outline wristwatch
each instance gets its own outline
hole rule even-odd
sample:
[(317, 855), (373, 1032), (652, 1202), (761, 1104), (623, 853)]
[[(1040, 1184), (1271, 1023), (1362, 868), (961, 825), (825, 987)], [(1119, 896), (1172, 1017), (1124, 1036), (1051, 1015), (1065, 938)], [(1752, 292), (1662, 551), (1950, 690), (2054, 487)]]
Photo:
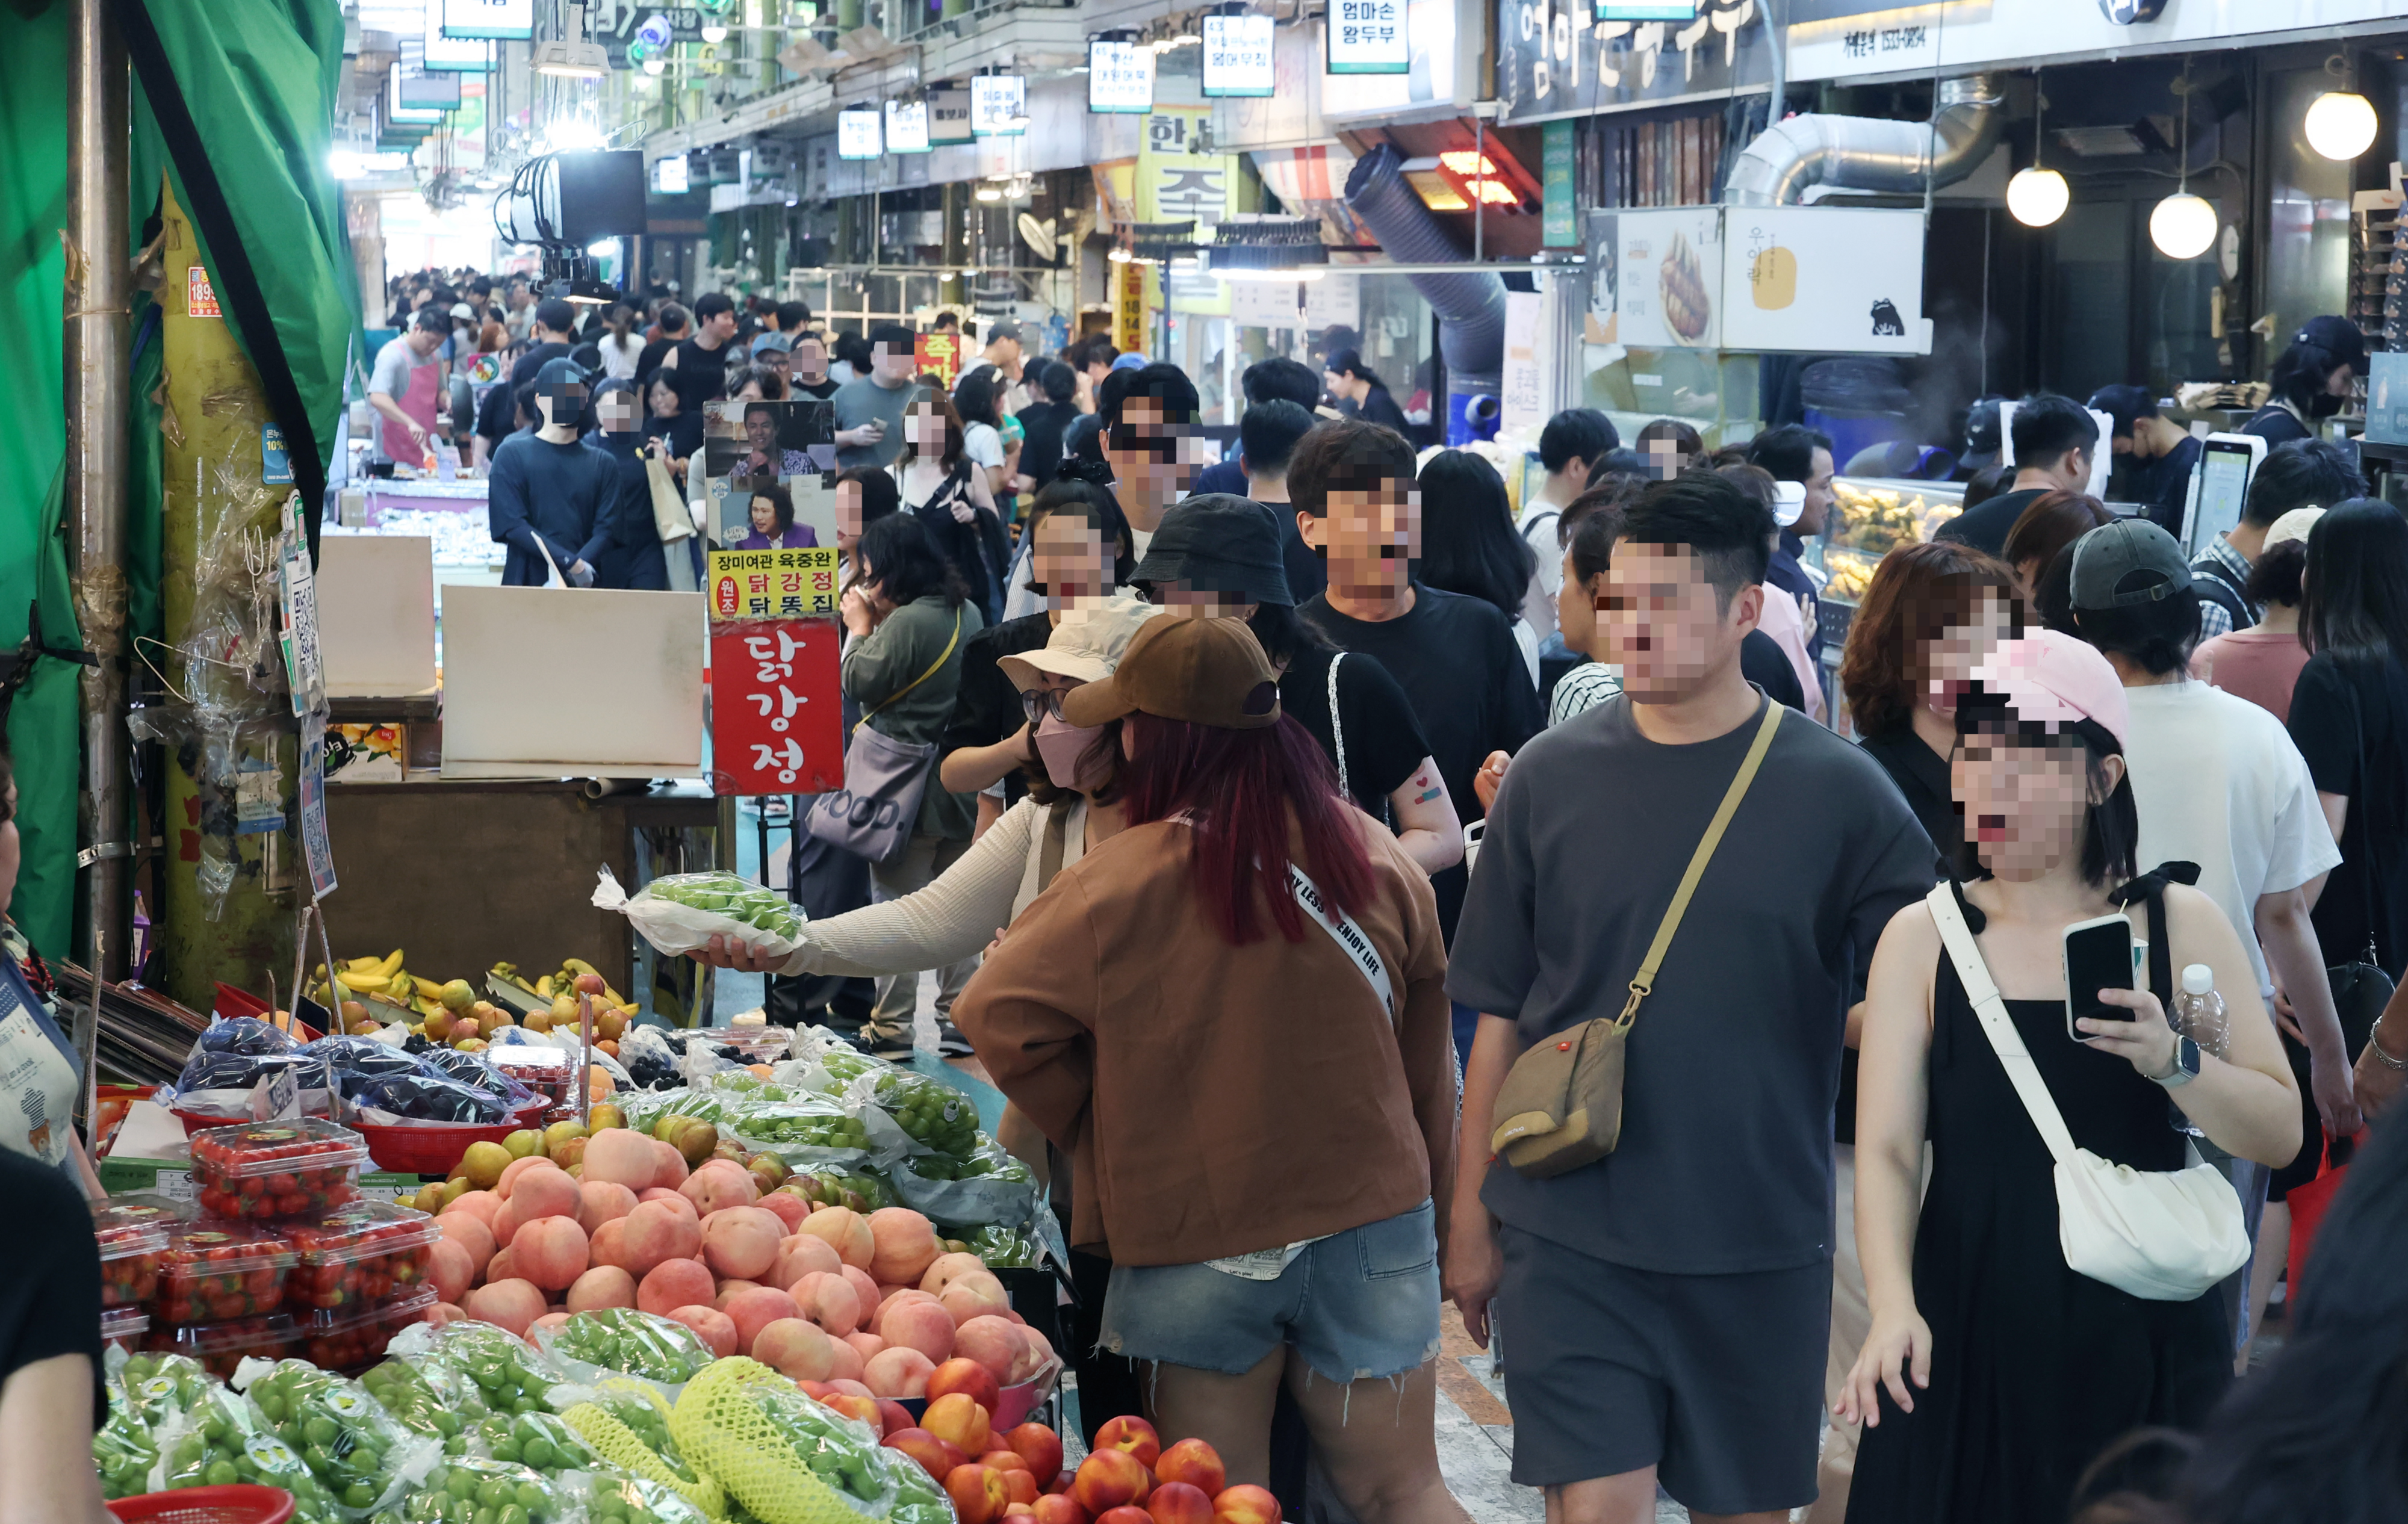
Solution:
[(2155, 1082), (2170, 1090), (2186, 1086), (2199, 1075), (2201, 1064), (2201, 1052), (2196, 1042), (2186, 1036), (2178, 1036), (2172, 1067), (2165, 1075), (2154, 1076)]

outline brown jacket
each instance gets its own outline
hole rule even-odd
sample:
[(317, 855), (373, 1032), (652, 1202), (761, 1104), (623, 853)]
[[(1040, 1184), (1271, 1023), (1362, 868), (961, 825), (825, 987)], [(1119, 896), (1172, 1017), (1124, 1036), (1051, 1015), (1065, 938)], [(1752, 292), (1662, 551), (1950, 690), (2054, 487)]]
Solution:
[(1309, 925), (1295, 944), (1270, 927), (1255, 943), (1232, 947), (1206, 919), (1193, 890), (1187, 826), (1167, 821), (1129, 828), (1064, 870), (1017, 920), (958, 1000), (953, 1015), (998, 1087), (1075, 1162), (1073, 1244), (1138, 1266), (1189, 1263), (1273, 1247), (1387, 1218), (1451, 1190), (1457, 1101), (1442, 942), (1429, 880), (1377, 823), (1357, 816), (1371, 857), (1374, 900), (1354, 918), (1378, 949), (1404, 1007), (1393, 1025), (1365, 976), (1330, 936)]

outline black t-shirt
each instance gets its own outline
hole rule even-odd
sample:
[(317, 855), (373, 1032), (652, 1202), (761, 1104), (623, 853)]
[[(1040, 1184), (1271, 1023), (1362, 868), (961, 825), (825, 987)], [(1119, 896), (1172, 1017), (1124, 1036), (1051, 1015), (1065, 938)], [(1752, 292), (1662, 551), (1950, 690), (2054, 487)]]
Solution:
[(657, 369), (666, 354), (678, 344), (679, 340), (662, 338), (647, 342), (639, 354), (634, 377), (639, 387), (648, 383), (652, 372)]
[(1387, 388), (1375, 386), (1368, 393), (1358, 407), (1358, 416), (1365, 421), (1383, 426), (1410, 438), (1410, 425), (1402, 410)]
[[(1962, 845), (1962, 820), (1952, 800), (1948, 761), (1937, 755), (1909, 725), (1878, 736), (1862, 737), (1860, 748), (1878, 763), (1897, 787), (1932, 843), (1934, 879), (1947, 875)], [(1835, 1140), (1845, 1145), (1856, 1142), (1857, 1050), (1843, 1051), (1839, 1099), (1835, 1115)], [(1863, 999), (1863, 969), (1857, 970), (1854, 1000)]]
[(700, 413), (682, 412), (672, 416), (649, 415), (643, 426), (647, 437), (664, 437), (668, 441), (669, 454), (680, 460), (689, 459), (703, 449), (705, 438), (705, 420)]
[(808, 383), (797, 380), (790, 381), (790, 395), (796, 399), (809, 398), (812, 400), (824, 401), (831, 399), (841, 384), (829, 377), (814, 383)]
[(1333, 728), (1328, 702), (1330, 663), (1340, 653), (1317, 647), (1298, 651), (1279, 681), (1283, 710), (1310, 732), (1336, 765), (1339, 760), (1338, 743), (1342, 732), (1344, 780), (1353, 801), (1369, 815), (1395, 826), (1387, 797), (1411, 778), (1419, 763), (1431, 753), (1407, 696), (1393, 676), (1373, 657), (1353, 652), (1338, 661), (1338, 726)]
[[(1330, 609), (1325, 592), (1298, 610), (1341, 649), (1373, 656), (1388, 670), (1410, 702), (1459, 816), (1467, 823), (1482, 817), (1471, 780), (1492, 749), (1512, 753), (1544, 727), (1544, 718), (1529, 671), (1504, 614), (1484, 601), (1415, 584), (1414, 606), (1400, 618), (1381, 621), (1357, 620)], [(1433, 878), (1442, 930), (1451, 941), (1469, 876), (1459, 863)]]
[(1741, 665), (1743, 677), (1775, 701), (1803, 713), (1807, 705), (1796, 667), (1779, 643), (1760, 630), (1747, 632), (1741, 646)]
[(1326, 586), (1326, 569), (1320, 553), (1303, 540), (1297, 522), (1297, 511), (1290, 503), (1267, 504), (1280, 525), (1281, 551), (1292, 601), (1298, 606), (1319, 596)]
[(2258, 409), (2240, 431), (2266, 438), (2269, 450), (2283, 443), (2312, 438), (2315, 435), (2291, 410), (2277, 403), (2270, 402)]
[(2372, 930), (2379, 965), (2397, 979), (2408, 959), (2408, 674), (2397, 661), (2375, 662), (2320, 651), (2303, 666), (2293, 691), (2287, 726), (2319, 792), (2344, 795), (2349, 800), (2341, 845), (2344, 862), (2332, 870), (2311, 916), (2328, 963), (2361, 958)]
[(697, 338), (688, 337), (676, 344), (677, 364), (670, 372), (681, 397), (683, 411), (699, 414), (704, 404), (724, 395), (729, 358), (736, 352), (730, 343), (712, 349), (702, 347)]
[(1039, 402), (1022, 409), (1016, 416), (1024, 430), (1024, 441), (1020, 458), (1020, 473), (1030, 477), (1039, 491), (1054, 479), (1063, 457), (1065, 431), (1079, 415), (1074, 406), (1068, 403)]
[(476, 432), (496, 446), (517, 429), (515, 415), (516, 389), (535, 379), (544, 364), (554, 359), (568, 357), (571, 347), (553, 341), (532, 346), (514, 363), (506, 382), (488, 389), (479, 411)]
[(10, 1224), (7, 1271), (0, 1276), (0, 1386), (22, 1368), (63, 1355), (83, 1354), (91, 1360), (94, 1378), (94, 1427), (106, 1418), (106, 1400), (101, 1389), (100, 1261), (91, 1217), (81, 1194), (64, 1174), (28, 1156), (0, 1147), (0, 1219)]
[(1996, 557), (2002, 557), (2006, 535), (2026, 508), (2048, 490), (2037, 489), (2010, 491), (1990, 498), (1941, 525), (1934, 537), (1964, 544)]
[[(1025, 720), (1018, 689), (999, 669), (998, 659), (1043, 648), (1048, 642), (1054, 626), (1049, 611), (1040, 611), (1002, 622), (977, 634), (965, 648), (953, 711), (939, 740), (939, 758), (964, 748), (993, 746), (1018, 733)], [(1016, 770), (1003, 779), (1006, 807), (1026, 795), (1025, 779)]]
[(2172, 534), (2180, 535), (2190, 479), (2204, 447), (2200, 440), (2186, 435), (2168, 453), (2142, 464), (2133, 472), (2129, 490), (2143, 508), (2145, 517)]

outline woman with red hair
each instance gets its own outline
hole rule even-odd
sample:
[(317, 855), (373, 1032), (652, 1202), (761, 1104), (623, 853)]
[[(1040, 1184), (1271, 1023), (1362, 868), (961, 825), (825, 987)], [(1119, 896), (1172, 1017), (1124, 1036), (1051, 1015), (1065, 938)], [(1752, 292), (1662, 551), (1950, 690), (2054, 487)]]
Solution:
[(994, 947), (954, 1011), (1002, 1092), (1075, 1161), (1071, 1244), (1112, 1258), (1100, 1346), (1151, 1366), (1144, 1382), (1164, 1443), (1198, 1436), (1219, 1448), (1233, 1484), (1267, 1481), (1271, 1413), (1283, 1382), (1297, 1400), (1320, 1460), (1352, 1512), (1388, 1524), (1469, 1524), (1439, 1474), (1433, 1434), (1440, 1291), (1433, 1192), (1452, 1173), (1456, 1097), (1442, 946), (1429, 880), (1386, 830), (1345, 803), (1320, 746), (1280, 708), (1277, 674), (1246, 625), (1231, 619), (1147, 620), (1111, 676), (1060, 695), (1057, 720), (1071, 733), (1120, 724), (1125, 830), (1060, 871)]

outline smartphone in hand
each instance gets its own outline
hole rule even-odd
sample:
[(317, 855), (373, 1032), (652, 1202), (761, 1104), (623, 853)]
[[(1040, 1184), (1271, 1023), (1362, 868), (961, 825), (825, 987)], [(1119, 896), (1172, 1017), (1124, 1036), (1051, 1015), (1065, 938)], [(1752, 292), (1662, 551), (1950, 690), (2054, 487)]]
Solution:
[(2118, 914), (2080, 922), (2064, 929), (2062, 964), (2066, 983), (2067, 1026), (2069, 1035), (2079, 1042), (2089, 1040), (2074, 1024), (2081, 1019), (2134, 1020), (2133, 1011), (2101, 1002), (2097, 995), (2101, 989), (2133, 989), (2134, 966), (2132, 927), (2128, 916)]

